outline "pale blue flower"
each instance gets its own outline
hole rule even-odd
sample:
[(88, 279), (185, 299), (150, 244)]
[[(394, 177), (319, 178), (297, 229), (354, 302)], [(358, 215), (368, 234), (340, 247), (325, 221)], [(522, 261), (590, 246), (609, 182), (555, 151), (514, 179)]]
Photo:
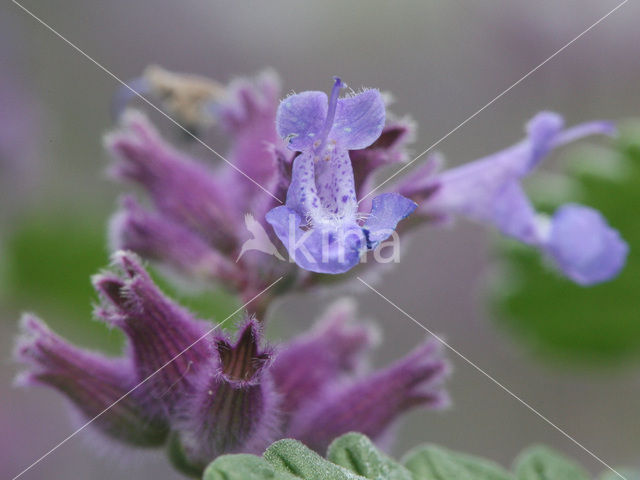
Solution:
[[(286, 205), (271, 209), (266, 218), (297, 264), (304, 269), (321, 273), (344, 273), (357, 264), (364, 251), (374, 248), (392, 234), (398, 222), (412, 213), (417, 206), (414, 202), (396, 193), (385, 193), (374, 198), (370, 214), (366, 215), (359, 211), (353, 172), (349, 151), (367, 148), (380, 136), (385, 122), (385, 107), (381, 94), (376, 90), (366, 90), (354, 96), (338, 98), (340, 91), (345, 85), (336, 77), (330, 99), (322, 92), (310, 91), (290, 96), (281, 102), (277, 113), (276, 124), (279, 135), (288, 142), (288, 148), (302, 153), (294, 159), (291, 183), (287, 192)], [(365, 215), (368, 219), (360, 224)]]

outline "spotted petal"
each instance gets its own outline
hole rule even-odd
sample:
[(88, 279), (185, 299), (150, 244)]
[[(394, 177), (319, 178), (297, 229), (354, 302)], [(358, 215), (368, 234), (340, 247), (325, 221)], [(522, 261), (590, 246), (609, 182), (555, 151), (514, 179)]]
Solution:
[(323, 158), (317, 158), (313, 152), (306, 152), (298, 156), (294, 161), (291, 183), (287, 195), (286, 205), (297, 212), (303, 217), (307, 217), (314, 226), (323, 223), (341, 223), (345, 221), (355, 221), (357, 208), (353, 172), (347, 151), (337, 150), (326, 154)]

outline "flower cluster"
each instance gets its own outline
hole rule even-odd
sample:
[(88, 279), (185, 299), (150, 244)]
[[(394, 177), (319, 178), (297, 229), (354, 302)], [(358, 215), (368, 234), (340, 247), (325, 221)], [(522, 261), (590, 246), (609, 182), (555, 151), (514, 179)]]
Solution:
[[(277, 194), (285, 174), (287, 159), (278, 154), (278, 139), (274, 125), (280, 83), (272, 72), (266, 72), (252, 81), (239, 80), (227, 87), (225, 96), (216, 103), (217, 118), (233, 142), (227, 163), (215, 168), (178, 151), (165, 142), (144, 115), (133, 110), (122, 113), (119, 129), (106, 136), (105, 145), (117, 160), (111, 170), (114, 177), (140, 185), (149, 195), (153, 208), (144, 207), (132, 196), (124, 197), (120, 211), (116, 213), (111, 223), (111, 245), (113, 249), (128, 249), (159, 263), (186, 278), (193, 280), (215, 281), (240, 294), (246, 302), (281, 275), (294, 273), (291, 265), (259, 252), (249, 251), (241, 255), (242, 246), (250, 237), (250, 231), (259, 231), (269, 243), (264, 217), (267, 211), (278, 203)], [(262, 305), (252, 305), (248, 308), (255, 313), (262, 313), (268, 299), (261, 296)], [(187, 81), (184, 89), (193, 88)]]
[[(305, 288), (322, 281), (322, 274), (344, 273), (359, 264), (367, 250), (375, 249), (394, 233), (399, 221), (412, 214), (412, 221), (398, 224), (403, 232), (425, 223), (436, 224), (459, 215), (494, 226), (502, 233), (541, 250), (566, 277), (585, 286), (615, 278), (624, 265), (628, 247), (594, 208), (572, 204), (561, 207), (552, 217), (537, 213), (523, 191), (521, 180), (555, 149), (592, 134), (613, 135), (616, 129), (608, 122), (589, 122), (565, 130), (560, 115), (544, 111), (528, 122), (526, 139), (495, 154), (437, 174), (439, 155), (432, 156), (424, 165), (377, 188), (374, 180), (382, 168), (407, 161), (406, 145), (413, 136), (412, 122), (388, 118), (382, 95), (376, 90), (367, 90), (339, 99), (344, 83), (336, 77), (330, 97), (315, 90), (292, 95), (278, 103), (279, 83), (272, 72), (262, 73), (255, 81), (237, 80), (225, 88), (216, 84), (215, 95), (186, 95), (194, 90), (194, 78), (175, 76), (160, 86), (155, 69), (134, 82), (161, 98), (190, 98), (191, 102), (170, 101), (166, 107), (180, 118), (196, 118), (194, 103), (199, 106), (201, 125), (209, 125), (212, 115), (231, 137), (233, 146), (226, 158), (229, 163), (216, 170), (171, 148), (139, 113), (124, 113), (121, 130), (107, 137), (107, 146), (120, 159), (114, 170), (116, 176), (137, 182), (150, 193), (156, 212), (147, 211), (131, 198), (126, 199), (112, 226), (113, 246), (132, 250), (195, 277), (218, 280), (249, 298), (279, 275), (286, 275), (288, 289)], [(300, 269), (286, 263), (276, 246), (281, 242)], [(240, 257), (236, 265), (228, 259)]]
[[(113, 177), (140, 185), (148, 194), (153, 208), (144, 207), (132, 196), (125, 197), (111, 223), (111, 248), (130, 250), (192, 280), (215, 281), (248, 300), (281, 276), (288, 278), (286, 290), (307, 288), (322, 280), (320, 273), (340, 273), (354, 267), (364, 253), (376, 247), (392, 233), (397, 222), (415, 210), (416, 203), (396, 193), (386, 193), (359, 205), (356, 198), (371, 185), (375, 169), (407, 158), (404, 148), (413, 131), (407, 120), (385, 120), (385, 106), (378, 90), (369, 90), (341, 100), (337, 96), (344, 85), (337, 79), (330, 100), (321, 92), (308, 92), (291, 96), (279, 104), (279, 80), (270, 70), (252, 80), (238, 79), (211, 97), (173, 93), (193, 91), (193, 78), (173, 75), (169, 86), (159, 83), (157, 69), (151, 69), (131, 84), (162, 98), (191, 98), (191, 102), (170, 101), (166, 108), (180, 119), (199, 118), (193, 112), (202, 111), (200, 126), (208, 125), (211, 114), (231, 139), (232, 147), (225, 156), (226, 162), (215, 167), (171, 147), (140, 111), (123, 110), (123, 97), (130, 97), (130, 89), (119, 95), (116, 110), (120, 115), (120, 127), (105, 137), (105, 144), (116, 160), (111, 170)], [(252, 313), (263, 314), (272, 297), (269, 293), (247, 307)], [(288, 263), (278, 249), (280, 238), (291, 256)], [(358, 154), (361, 161), (350, 164), (353, 156)]]
[(128, 339), (125, 354), (119, 358), (111, 358), (73, 346), (52, 332), (33, 315), (25, 315), (22, 322), (23, 335), (17, 345), (17, 357), (31, 367), (18, 378), (22, 384), (42, 384), (55, 388), (65, 395), (88, 420), (97, 417), (92, 426), (104, 436), (139, 447), (166, 447), (173, 464), (185, 473), (199, 476), (207, 464), (221, 454), (237, 452), (260, 453), (272, 442), (281, 438), (295, 438), (321, 453), (335, 437), (354, 430), (363, 432), (375, 439), (380, 438), (404, 411), (419, 406), (440, 408), (449, 403), (442, 384), (449, 370), (435, 339), (427, 339), (406, 357), (383, 369), (366, 373), (367, 355), (376, 342), (377, 336), (370, 326), (357, 321), (354, 304), (346, 300), (335, 303), (310, 331), (283, 344), (271, 347), (264, 344), (261, 323), (249, 316), (240, 323), (234, 337), (215, 331), (210, 323), (198, 320), (159, 291), (134, 254), (119, 251), (114, 257), (114, 269), (95, 276), (93, 282), (101, 301), (95, 312), (97, 318), (123, 331)]
[[(383, 95), (372, 89), (340, 98), (344, 83), (336, 77), (330, 96), (314, 91), (291, 95), (280, 102), (280, 83), (273, 72), (266, 72), (251, 80), (239, 79), (226, 86), (199, 77), (180, 75), (152, 67), (116, 96), (115, 110), (120, 126), (105, 137), (106, 147), (115, 159), (112, 176), (141, 186), (148, 203), (128, 194), (110, 223), (111, 246), (115, 251), (114, 268), (93, 278), (100, 300), (95, 317), (124, 332), (128, 343), (121, 358), (110, 358), (72, 346), (31, 315), (25, 315), (16, 356), (30, 367), (20, 377), (22, 383), (48, 385), (63, 393), (102, 435), (139, 447), (165, 447), (176, 469), (199, 476), (208, 463), (223, 453), (259, 453), (273, 441), (289, 436), (322, 453), (335, 437), (354, 430), (379, 440), (401, 413), (418, 406), (438, 408), (448, 404), (443, 382), (449, 371), (436, 340), (428, 339), (396, 363), (377, 371), (366, 372), (366, 356), (377, 338), (371, 328), (356, 321), (354, 306), (348, 302), (335, 304), (311, 331), (277, 346), (265, 345), (262, 324), (271, 300), (284, 292), (311, 287), (354, 268), (372, 250), (380, 249), (397, 231), (458, 216), (493, 225), (503, 233), (544, 252), (567, 277), (585, 286), (611, 279), (623, 268), (628, 246), (593, 208), (571, 204), (560, 207), (551, 218), (535, 212), (520, 183), (552, 150), (589, 134), (613, 134), (613, 126), (600, 121), (565, 129), (559, 115), (543, 112), (528, 123), (526, 140), (493, 155), (440, 173), (435, 157), (374, 195), (376, 177), (383, 167), (408, 161), (406, 145), (413, 137), (412, 123), (387, 114)], [(240, 296), (248, 308), (234, 336), (221, 333), (162, 295), (143, 267), (137, 255), (188, 280), (218, 283)], [(166, 109), (194, 132), (218, 124), (232, 141), (223, 164), (212, 166), (170, 146), (141, 112), (125, 109), (133, 90), (160, 99)], [(284, 277), (275, 289), (266, 288)]]

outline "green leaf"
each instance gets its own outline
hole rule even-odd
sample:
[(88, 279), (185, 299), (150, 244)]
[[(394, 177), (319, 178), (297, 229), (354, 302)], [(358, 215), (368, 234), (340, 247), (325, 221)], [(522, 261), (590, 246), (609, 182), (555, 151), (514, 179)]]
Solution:
[(614, 228), (619, 230), (631, 249), (626, 266), (620, 276), (612, 281), (591, 287), (581, 287), (564, 278), (546, 265), (537, 251), (510, 241), (500, 241), (497, 251), (504, 267), (498, 275), (491, 292), (497, 320), (538, 353), (564, 360), (587, 362), (598, 365), (623, 361), (632, 356), (640, 357), (640, 325), (638, 321), (637, 294), (640, 289), (640, 256), (635, 250), (640, 243), (640, 216), (637, 209), (640, 204), (640, 122), (627, 122), (621, 128), (621, 134), (616, 147), (578, 145), (567, 152), (566, 159), (579, 193), (571, 192), (567, 198), (557, 198), (534, 202), (544, 210), (551, 213), (559, 203), (568, 200), (585, 204), (600, 210)]
[(299, 478), (307, 480), (364, 480), (364, 477), (357, 475), (342, 467), (334, 464), (326, 460), (299, 442), (291, 439), (285, 439), (277, 442), (271, 445), (264, 454), (264, 458), (278, 471), (287, 473)]
[(517, 480), (587, 480), (590, 478), (586, 471), (579, 466), (563, 456), (552, 450), (543, 446), (535, 446), (527, 449), (518, 456), (514, 464)]
[(617, 469), (616, 467), (616, 472), (610, 471), (610, 470), (603, 473), (599, 478), (599, 480), (640, 480), (640, 471), (627, 469)]
[[(110, 329), (102, 322), (92, 321), (92, 301), (97, 299), (89, 277), (109, 265), (109, 253), (105, 245), (105, 225), (104, 216), (77, 211), (72, 215), (57, 208), (51, 211), (40, 212), (27, 216), (14, 230), (6, 243), (6, 250), (0, 256), (0, 271), (2, 275), (0, 289), (3, 299), (16, 311), (29, 310), (41, 316), (57, 332), (74, 342), (118, 354), (122, 349), (123, 335), (115, 329)], [(219, 322), (236, 310), (239, 304), (235, 297), (219, 290), (206, 290), (195, 293), (182, 291), (150, 268), (150, 272), (156, 282), (167, 295), (198, 314), (198, 318), (207, 318)], [(221, 328), (232, 328), (234, 321), (227, 321)]]
[(91, 321), (92, 309), (91, 301), (96, 298), (89, 277), (108, 263), (108, 253), (105, 247), (104, 220), (87, 213), (77, 213), (73, 215), (59, 211), (57, 206), (54, 210), (25, 216), (9, 237), (0, 262), (3, 262), (3, 286), (0, 290), (6, 292), (6, 301), (16, 311), (28, 309), (42, 316), (57, 332), (75, 342), (82, 343), (93, 348), (102, 348), (113, 353), (120, 352), (123, 339), (121, 334), (101, 323)]
[(238, 454), (234, 455), (224, 455), (219, 457), (206, 468), (202, 480), (294, 480), (299, 477), (293, 476), (285, 472), (275, 470), (265, 459), (253, 455), (243, 454)]
[(417, 448), (408, 453), (403, 459), (402, 463), (410, 470), (416, 480), (448, 480), (452, 479), (479, 480), (512, 480), (513, 476), (498, 465), (490, 461), (473, 456), (458, 453), (433, 445), (426, 445)]
[[(265, 479), (282, 480), (477, 480), (589, 480), (589, 476), (584, 469), (560, 454), (544, 446), (533, 446), (522, 452), (514, 462), (515, 476), (494, 462), (478, 457), (460, 453), (429, 444), (418, 447), (406, 454), (402, 461), (404, 467), (379, 451), (366, 436), (356, 433), (349, 433), (335, 440), (329, 447), (326, 460), (299, 442), (291, 439), (287, 439), (276, 442), (269, 447), (262, 457), (251, 455), (227, 455), (219, 457), (205, 469), (203, 480), (261, 480)], [(622, 469), (617, 471), (627, 480), (640, 480), (640, 472)], [(613, 470), (602, 474), (599, 480), (620, 480)]]
[(379, 451), (367, 437), (358, 433), (349, 433), (337, 439), (329, 446), (327, 457), (328, 460), (370, 480), (412, 480), (411, 474), (408, 470)]

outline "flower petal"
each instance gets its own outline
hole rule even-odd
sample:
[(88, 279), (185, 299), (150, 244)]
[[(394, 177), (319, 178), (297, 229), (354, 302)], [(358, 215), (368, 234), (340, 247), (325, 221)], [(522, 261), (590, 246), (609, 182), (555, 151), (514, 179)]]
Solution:
[(264, 192), (256, 187), (255, 182), (270, 190), (277, 177), (277, 164), (272, 149), (281, 142), (276, 130), (274, 121), (280, 97), (280, 81), (276, 73), (267, 69), (255, 78), (247, 79), (243, 78), (234, 80), (227, 89), (226, 98), (220, 102), (218, 116), (222, 125), (231, 138), (231, 148), (226, 156), (238, 169), (225, 169), (226, 176), (223, 180), (225, 185), (233, 185), (234, 200), (243, 204), (242, 213), (251, 211), (251, 200), (257, 197), (262, 200)]
[(316, 136), (321, 132), (327, 115), (328, 101), (326, 93), (318, 91), (309, 91), (287, 97), (279, 105), (276, 116), (276, 128), (278, 133), (283, 139), (288, 140), (288, 147), (292, 150), (301, 151), (310, 149), (316, 140)]
[(385, 126), (379, 138), (372, 144), (364, 149), (352, 151), (348, 154), (352, 161), (357, 194), (360, 199), (376, 186), (373, 182), (375, 173), (384, 167), (392, 164), (404, 162), (409, 159), (407, 145), (414, 140), (415, 124), (408, 119), (404, 118), (393, 122)]
[(246, 319), (240, 327), (237, 340), (232, 341), (224, 335), (218, 336), (214, 341), (216, 356), (208, 359), (209, 365), (199, 373), (199, 378), (193, 393), (182, 397), (172, 424), (175, 433), (173, 459), (178, 468), (186, 464), (185, 474), (191, 471), (201, 474), (207, 464), (220, 455), (239, 451), (256, 454), (263, 452), (269, 444), (277, 438), (278, 413), (277, 408), (278, 394), (274, 391), (267, 368), (273, 354), (271, 350), (262, 346), (262, 331), (256, 319)]
[(18, 339), (15, 352), (17, 359), (30, 367), (18, 377), (18, 383), (25, 385), (40, 384), (54, 388), (67, 397), (86, 418), (91, 419), (92, 427), (99, 432), (119, 441), (142, 447), (155, 447), (163, 444), (169, 431), (169, 425), (163, 411), (155, 408), (156, 399), (132, 390), (139, 382), (130, 358), (111, 358), (76, 347), (54, 333), (41, 320), (27, 313), (20, 322), (23, 336)]
[(523, 143), (528, 146), (528, 157), (522, 157), (522, 161), (518, 162), (521, 169), (521, 175), (523, 176), (529, 173), (548, 153), (553, 147), (553, 141), (561, 132), (564, 125), (564, 120), (558, 113), (543, 111), (534, 116), (526, 125), (527, 138)]
[(132, 196), (123, 198), (122, 207), (110, 220), (110, 242), (111, 250), (130, 250), (145, 258), (160, 262), (187, 278), (208, 281), (221, 281), (227, 286), (239, 288), (243, 279), (242, 273), (237, 264), (211, 246), (195, 232), (161, 214), (145, 210)]
[(609, 280), (616, 276), (624, 266), (628, 251), (628, 247), (617, 231), (611, 228), (599, 212), (589, 207), (573, 204), (563, 206), (557, 210), (553, 217), (547, 245), (548, 252), (562, 271), (573, 280), (582, 285), (591, 285)]
[(617, 129), (614, 123), (609, 121), (593, 121), (583, 123), (567, 129), (560, 134), (554, 143), (554, 147), (561, 146), (591, 135), (599, 135), (615, 136)]
[(330, 443), (337, 437), (351, 431), (357, 431), (369, 436), (376, 442), (402, 413), (416, 407), (444, 408), (448, 403), (448, 396), (442, 386), (451, 368), (443, 357), (441, 345), (432, 338), (424, 342), (405, 357), (391, 365), (352, 382), (339, 385), (332, 389), (328, 389), (315, 401), (297, 411), (285, 435), (299, 440), (316, 451), (324, 452)]
[(315, 324), (310, 332), (295, 337), (281, 348), (269, 371), (273, 378), (278, 391), (282, 396), (280, 405), (283, 416), (283, 423), (287, 423), (289, 416), (299, 409), (302, 404), (314, 401), (319, 392), (348, 373), (353, 373), (363, 366), (367, 351), (378, 341), (378, 332), (370, 325), (358, 322), (355, 301), (349, 297), (334, 303)]
[(372, 144), (381, 135), (385, 122), (385, 105), (379, 90), (371, 89), (351, 97), (343, 98), (338, 100), (335, 120), (329, 136), (331, 140), (335, 140), (341, 147), (350, 150), (356, 150), (364, 148)]
[(101, 304), (95, 311), (96, 315), (108, 324), (120, 328), (129, 339), (128, 354), (133, 361), (136, 374), (140, 380), (147, 379), (140, 387), (140, 393), (158, 399), (158, 410), (172, 412), (177, 400), (193, 388), (195, 374), (205, 366), (205, 360), (211, 356), (211, 346), (203, 339), (211, 326), (208, 322), (197, 320), (186, 310), (165, 296), (156, 285), (133, 253), (120, 251), (113, 254), (113, 263), (117, 273), (107, 272), (93, 276), (92, 282), (101, 300)]
[(504, 234), (515, 238), (527, 244), (533, 245), (539, 243), (541, 235), (537, 220), (537, 214), (522, 187), (517, 181), (513, 181), (506, 184), (502, 189), (494, 198), (492, 202), (492, 206), (491, 219), (500, 232)]
[(336, 228), (324, 226), (319, 226), (305, 230), (301, 228), (303, 224), (303, 218), (295, 211), (284, 205), (273, 209), (267, 214), (266, 219), (273, 227), (276, 234), (282, 242), (297, 265), (306, 270), (318, 273), (327, 273), (334, 274), (346, 272), (358, 263), (360, 256), (366, 245), (366, 240), (361, 228), (357, 224), (349, 225), (342, 225)]
[(294, 161), (291, 183), (287, 195), (286, 206), (299, 213), (301, 217), (310, 219), (313, 226), (324, 223), (333, 223), (337, 224), (345, 220), (354, 221), (357, 210), (357, 202), (350, 159), (347, 152), (342, 150), (327, 153), (325, 158), (319, 159), (310, 151), (298, 156)]
[[(564, 122), (560, 115), (550, 112), (540, 112), (527, 123), (527, 138), (504, 150), (437, 175), (433, 180), (422, 187), (423, 192), (435, 189), (435, 191), (421, 207), (422, 212), (434, 215), (461, 214), (476, 221), (497, 223), (503, 232), (531, 244), (531, 232), (525, 232), (525, 224), (530, 221), (532, 213), (527, 201), (517, 185), (519, 180), (530, 173), (553, 148), (590, 134), (611, 134), (611, 125), (606, 122), (593, 122), (584, 124), (562, 131)], [(410, 192), (413, 199), (419, 198), (419, 189)], [(517, 219), (518, 214), (526, 214), (524, 218)], [(506, 210), (512, 206), (514, 211), (510, 213)], [(520, 224), (516, 229), (514, 221)]]
[(376, 196), (373, 200), (371, 213), (369, 217), (362, 228), (367, 238), (367, 244), (368, 248), (372, 249), (391, 235), (395, 229), (399, 221), (409, 216), (417, 208), (417, 204), (411, 200), (396, 193), (386, 193)]
[(202, 162), (176, 150), (162, 139), (159, 133), (144, 114), (134, 111), (127, 111), (122, 117), (121, 128), (105, 137), (106, 148), (115, 156), (116, 162), (111, 171), (117, 178), (132, 181), (142, 186), (150, 195), (158, 211), (175, 221), (197, 232), (204, 238), (223, 251), (229, 250), (236, 243), (238, 233), (243, 231), (238, 203), (228, 192), (235, 187), (221, 181), (215, 170), (210, 168)]

